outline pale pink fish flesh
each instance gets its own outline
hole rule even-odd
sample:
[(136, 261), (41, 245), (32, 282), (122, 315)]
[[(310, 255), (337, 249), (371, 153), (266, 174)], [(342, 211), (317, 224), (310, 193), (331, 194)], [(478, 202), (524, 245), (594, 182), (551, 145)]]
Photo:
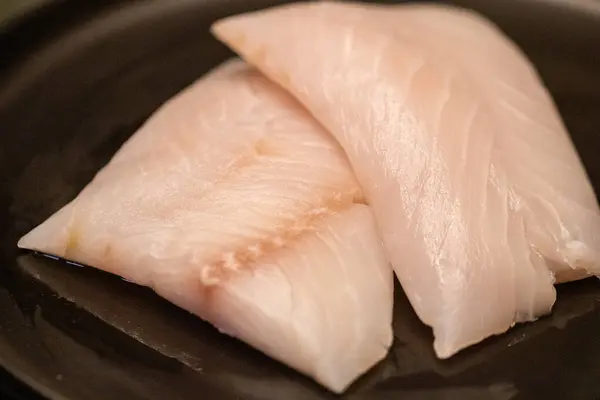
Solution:
[(348, 156), (375, 217), (391, 263), (417, 315), (434, 330), (434, 347), (439, 357), (445, 358), (487, 337), (506, 331), (517, 322), (530, 321), (551, 311), (556, 296), (553, 283), (600, 273), (600, 213), (594, 192), (552, 100), (534, 68), (518, 48), (491, 23), (475, 13), (447, 6), (423, 5), (382, 6), (353, 3), (318, 2), (293, 4), (227, 18), (214, 24), (213, 33), (246, 60), (297, 98), (337, 139)]
[(362, 203), (362, 195), (344, 153), (334, 139), (288, 95), (240, 61), (230, 61), (203, 78), (160, 108), (73, 201), (18, 241), (20, 247), (44, 252), (99, 268), (155, 290), (159, 295), (207, 320), (226, 333), (236, 337), (309, 376), (338, 393), (386, 355), (392, 340), (393, 273), (382, 247), (370, 209)]

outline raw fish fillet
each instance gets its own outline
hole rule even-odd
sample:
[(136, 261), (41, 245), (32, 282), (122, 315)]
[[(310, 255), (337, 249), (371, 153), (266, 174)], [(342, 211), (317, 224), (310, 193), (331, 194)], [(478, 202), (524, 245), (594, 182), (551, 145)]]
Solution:
[(348, 156), (368, 203), (373, 208), (383, 242), (396, 273), (412, 305), (421, 320), (433, 328), (435, 352), (443, 359), (489, 336), (505, 332), (517, 322), (533, 320), (551, 310), (556, 297), (553, 283), (576, 279), (600, 272), (600, 218), (598, 203), (587, 176), (551, 98), (534, 68), (518, 48), (493, 25), (473, 12), (446, 6), (424, 5), (401, 5), (391, 6), (320, 2), (294, 4), (227, 18), (213, 25), (215, 35), (299, 100), (337, 139)]
[(392, 340), (393, 273), (377, 233), (375, 222), (368, 206), (362, 204), (362, 195), (346, 157), (335, 140), (288, 95), (240, 61), (232, 61), (206, 76), (159, 109), (73, 201), (21, 239), (18, 246), (63, 257), (119, 275), (138, 284), (151, 287), (161, 296), (210, 322), (223, 331), (310, 376), (333, 391), (341, 392), (356, 378), (385, 356)]

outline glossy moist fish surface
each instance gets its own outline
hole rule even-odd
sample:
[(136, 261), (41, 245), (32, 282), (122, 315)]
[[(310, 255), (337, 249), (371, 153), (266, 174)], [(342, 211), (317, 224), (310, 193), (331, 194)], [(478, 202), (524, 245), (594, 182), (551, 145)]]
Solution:
[(286, 94), (240, 61), (230, 61), (194, 84), (157, 111), (74, 200), (21, 239), (18, 246), (52, 254), (105, 270), (154, 289), (158, 294), (277, 359), (310, 376), (333, 391), (339, 392), (386, 355), (392, 340), (393, 273), (385, 255), (369, 207), (363, 204), (361, 192), (341, 147)]
[(487, 20), (467, 10), (435, 5), (402, 5), (390, 6), (319, 2), (295, 4), (232, 17), (215, 23), (214, 34), (295, 97), (335, 136), (348, 156), (368, 202), (373, 208), (380, 232), (395, 271), (418, 316), (434, 329), (436, 354), (443, 359), (491, 335), (502, 333), (517, 322), (533, 320), (550, 311), (555, 299), (554, 283), (581, 278), (600, 271), (599, 254), (600, 220), (597, 200), (576, 152), (550, 96), (533, 67), (517, 47)]

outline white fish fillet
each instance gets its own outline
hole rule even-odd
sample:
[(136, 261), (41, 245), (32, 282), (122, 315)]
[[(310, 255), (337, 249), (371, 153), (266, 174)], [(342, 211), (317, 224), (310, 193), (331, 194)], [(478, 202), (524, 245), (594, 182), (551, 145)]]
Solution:
[(370, 208), (360, 202), (362, 195), (346, 157), (337, 143), (293, 99), (240, 61), (232, 61), (206, 76), (162, 107), (118, 152), (110, 162), (73, 201), (21, 239), (18, 246), (52, 254), (114, 273), (141, 285), (152, 287), (158, 294), (277, 359), (310, 376), (333, 391), (339, 392), (386, 355), (392, 340), (393, 273), (382, 246)]
[(430, 5), (406, 5), (384, 6), (319, 2), (294, 4), (227, 18), (214, 24), (212, 32), (246, 60), (290, 92), (335, 136), (348, 156), (369, 204), (373, 209), (384, 244), (400, 281), (419, 318), (434, 329), (436, 354), (443, 359), (491, 335), (504, 332), (517, 322), (533, 320), (550, 311), (555, 299), (554, 282), (576, 279), (600, 272), (600, 219), (597, 200), (582, 165), (551, 99), (532, 65), (510, 40), (484, 18), (462, 9)]

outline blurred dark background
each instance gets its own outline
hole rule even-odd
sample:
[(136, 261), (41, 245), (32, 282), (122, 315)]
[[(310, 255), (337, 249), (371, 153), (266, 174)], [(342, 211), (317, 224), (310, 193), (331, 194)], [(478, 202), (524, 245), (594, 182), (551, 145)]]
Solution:
[(6, 372), (4, 369), (0, 368), (0, 398), (3, 400), (42, 400), (42, 397), (37, 394), (29, 389), (29, 388)]

